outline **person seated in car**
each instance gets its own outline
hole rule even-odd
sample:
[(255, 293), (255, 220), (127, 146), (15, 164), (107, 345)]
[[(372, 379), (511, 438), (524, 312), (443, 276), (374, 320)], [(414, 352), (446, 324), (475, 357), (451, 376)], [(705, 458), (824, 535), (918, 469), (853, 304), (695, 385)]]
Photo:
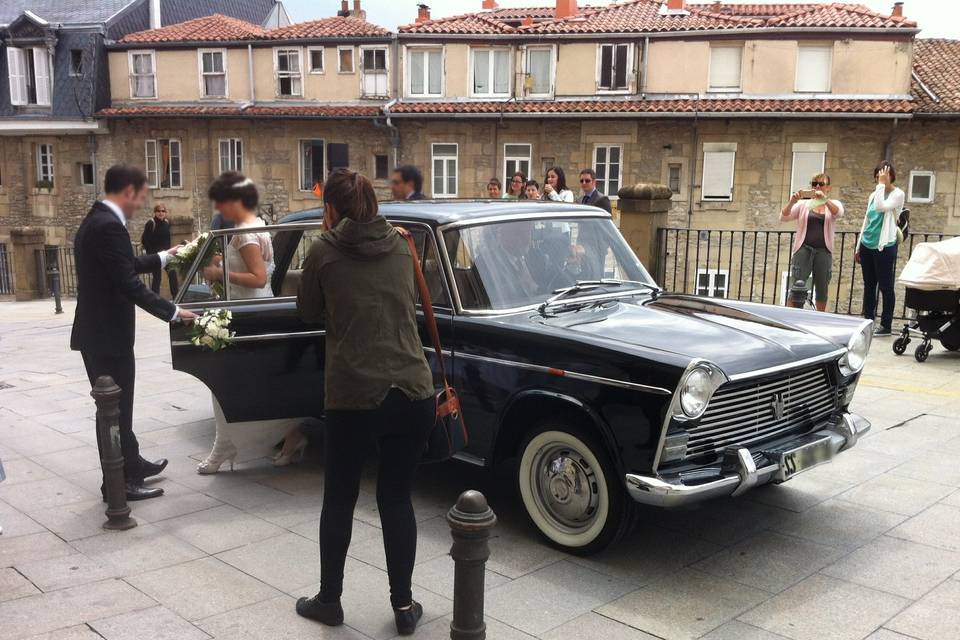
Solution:
[(545, 291), (540, 279), (544, 277), (544, 257), (535, 249), (533, 239), (534, 223), (523, 221), (511, 223), (494, 225), (485, 230), (484, 241), (476, 259), (476, 267), (486, 287), (492, 303), (501, 308), (512, 305), (523, 306), (542, 296)]

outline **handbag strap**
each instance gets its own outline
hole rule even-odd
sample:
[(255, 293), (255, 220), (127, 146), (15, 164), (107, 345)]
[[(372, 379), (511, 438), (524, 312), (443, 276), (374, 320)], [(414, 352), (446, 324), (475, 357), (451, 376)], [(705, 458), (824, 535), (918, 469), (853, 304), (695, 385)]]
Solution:
[(412, 257), (415, 276), (421, 299), (421, 305), (423, 310), (428, 331), (430, 335), (436, 355), (445, 390), (450, 388), (445, 370), (438, 327), (434, 313), (429, 289), (422, 271), (419, 257), (412, 234), (406, 229), (402, 227), (394, 227), (401, 236), (407, 241)]

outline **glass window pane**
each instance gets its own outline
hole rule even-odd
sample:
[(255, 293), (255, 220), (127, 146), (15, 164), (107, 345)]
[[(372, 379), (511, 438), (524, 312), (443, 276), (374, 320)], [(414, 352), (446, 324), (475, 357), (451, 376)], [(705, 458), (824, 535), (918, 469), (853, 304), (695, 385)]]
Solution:
[(411, 53), (410, 62), (410, 92), (413, 94), (424, 94), (424, 72), (425, 52), (416, 51)]
[(447, 183), (448, 187), (446, 192), (449, 196), (457, 193), (457, 187), (456, 180), (457, 182), (456, 168), (457, 160), (452, 158), (447, 160), (447, 165), (446, 169), (447, 175)]
[(440, 143), (433, 145), (433, 154), (436, 156), (442, 156), (440, 155), (449, 156), (456, 156), (457, 152), (457, 144), (444, 144)]
[(444, 195), (443, 187), (444, 183), (443, 168), (444, 164), (442, 158), (435, 158), (433, 162), (433, 189), (434, 195)]
[(510, 53), (506, 50), (497, 50), (493, 53), (495, 65), (494, 70), (495, 74), (494, 83), (494, 93), (501, 94), (509, 93), (510, 81), (510, 67), (509, 69)]
[(210, 76), (205, 76), (204, 78), (205, 96), (226, 96), (226, 79), (224, 75), (212, 75)]
[(536, 94), (547, 94), (550, 90), (550, 84), (551, 50), (543, 49), (534, 49), (529, 51), (529, 73), (532, 75), (533, 85), (531, 89), (531, 93)]
[(433, 95), (438, 95), (441, 93), (442, 73), (442, 51), (432, 51), (428, 53), (428, 57), (429, 93)]
[(489, 82), (490, 68), (489, 51), (474, 51), (474, 93), (483, 94), (489, 93), (490, 89)]
[(314, 71), (321, 71), (323, 68), (323, 50), (310, 50), (311, 70)]

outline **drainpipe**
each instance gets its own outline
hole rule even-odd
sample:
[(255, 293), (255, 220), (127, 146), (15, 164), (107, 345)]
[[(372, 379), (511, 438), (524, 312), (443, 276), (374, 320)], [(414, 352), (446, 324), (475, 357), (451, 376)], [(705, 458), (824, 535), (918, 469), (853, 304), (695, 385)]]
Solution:
[(250, 102), (254, 103), (256, 99), (255, 93), (254, 74), (253, 53), (252, 44), (248, 44), (247, 48), (248, 58), (248, 77), (250, 98)]
[(646, 88), (647, 84), (648, 61), (649, 49), (649, 36), (645, 36), (643, 44), (643, 50), (641, 86), (640, 91), (641, 99), (645, 99)]
[(392, 122), (390, 110), (399, 100), (394, 98), (381, 107), (385, 117), (385, 121), (382, 125), (376, 118), (373, 122), (376, 127), (386, 127), (389, 131), (390, 141), (393, 152), (393, 166), (395, 167), (399, 165), (400, 134), (398, 129)]
[(693, 212), (694, 193), (696, 170), (698, 155), (698, 126), (699, 104), (700, 94), (695, 95), (695, 110), (692, 131), (691, 135), (692, 139), (692, 145), (690, 157), (688, 201), (688, 229), (691, 225)]
[(898, 118), (894, 118), (886, 141), (884, 146), (883, 157), (884, 160), (891, 161), (894, 141), (898, 126)]

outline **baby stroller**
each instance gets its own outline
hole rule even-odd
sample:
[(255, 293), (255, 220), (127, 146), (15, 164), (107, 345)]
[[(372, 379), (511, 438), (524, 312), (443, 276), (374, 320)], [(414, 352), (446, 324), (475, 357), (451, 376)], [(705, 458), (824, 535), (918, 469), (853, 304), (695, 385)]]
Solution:
[(914, 322), (906, 324), (893, 344), (894, 354), (903, 354), (913, 337), (922, 338), (921, 342), (915, 349), (914, 356), (918, 362), (925, 362), (932, 349), (932, 340), (938, 340), (945, 349), (952, 351), (960, 350), (960, 237), (934, 243), (922, 243), (916, 246), (900, 277), (900, 281), (906, 285), (905, 305), (917, 313)]

